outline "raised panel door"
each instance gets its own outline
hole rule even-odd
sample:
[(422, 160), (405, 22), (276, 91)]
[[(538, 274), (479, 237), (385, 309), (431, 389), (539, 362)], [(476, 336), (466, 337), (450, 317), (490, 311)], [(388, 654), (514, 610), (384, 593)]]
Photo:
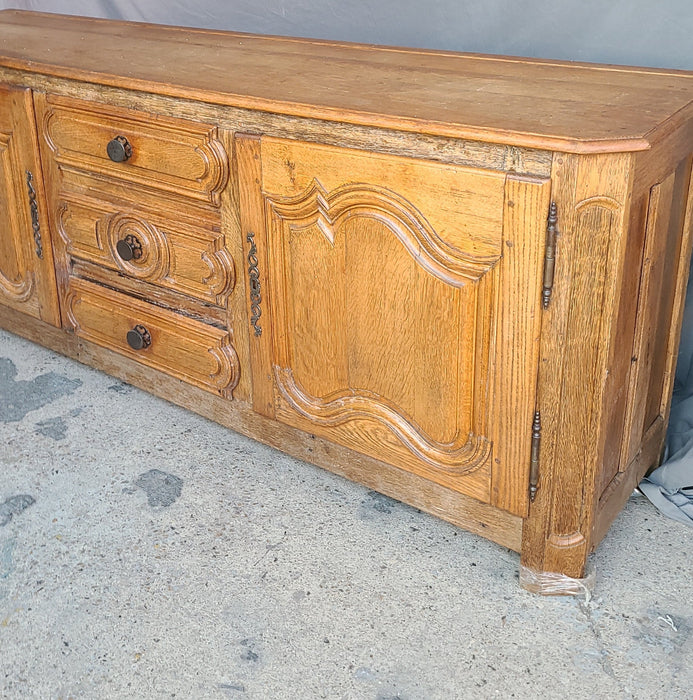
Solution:
[(45, 211), (42, 177), (38, 161), (31, 94), (29, 90), (0, 85), (0, 302), (58, 326), (57, 294), (50, 241), (43, 216)]
[(248, 284), (256, 298), (249, 297), (255, 408), (287, 424), (326, 438), (516, 513), (525, 513), (539, 333), (543, 239), (549, 200), (549, 182), (483, 170), (271, 138), (240, 138), (236, 146), (241, 180), (242, 221), (248, 248)]

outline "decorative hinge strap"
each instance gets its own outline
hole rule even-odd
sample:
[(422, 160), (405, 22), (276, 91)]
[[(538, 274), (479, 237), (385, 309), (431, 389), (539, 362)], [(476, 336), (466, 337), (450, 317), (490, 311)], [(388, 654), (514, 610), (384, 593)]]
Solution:
[(42, 257), (42, 244), (40, 228), (38, 204), (37, 202), (36, 193), (33, 182), (33, 175), (28, 169), (26, 172), (26, 181), (27, 185), (30, 210), (35, 248), (36, 255), (40, 260)]
[(555, 260), (555, 253), (557, 229), (557, 206), (555, 202), (551, 202), (547, 223), (546, 246), (545, 250), (543, 283), (542, 298), (542, 305), (544, 309), (548, 308), (551, 297), (554, 280)]
[(254, 239), (254, 232), (248, 232), (246, 240), (251, 244), (249, 252), (247, 257), (249, 278), (250, 294), (251, 325), (253, 326), (255, 336), (261, 336), (262, 330), (259, 321), (261, 314), (261, 287), (259, 277), (257, 249)]
[(532, 426), (531, 452), (529, 486), (529, 491), (530, 501), (534, 502), (538, 490), (539, 474), (539, 464), (541, 440), (541, 420), (540, 411), (536, 410), (534, 416)]

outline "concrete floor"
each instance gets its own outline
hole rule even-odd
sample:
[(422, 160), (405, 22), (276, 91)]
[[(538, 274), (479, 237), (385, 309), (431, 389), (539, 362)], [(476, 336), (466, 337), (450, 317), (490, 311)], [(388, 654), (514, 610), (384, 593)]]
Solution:
[(254, 442), (109, 377), (0, 331), (0, 697), (5, 698), (146, 698), (444, 700), (459, 698), (685, 698), (693, 685), (693, 531), (664, 518), (641, 496), (633, 496), (595, 556), (597, 581), (593, 599), (541, 598), (518, 588), (518, 555), (420, 512)]

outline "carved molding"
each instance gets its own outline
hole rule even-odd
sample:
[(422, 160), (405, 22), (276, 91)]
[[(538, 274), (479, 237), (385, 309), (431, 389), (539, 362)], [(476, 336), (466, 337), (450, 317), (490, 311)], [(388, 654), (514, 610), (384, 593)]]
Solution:
[(622, 203), (613, 198), (606, 196), (593, 196), (580, 201), (576, 204), (575, 209), (578, 212), (584, 209), (592, 206), (596, 206), (611, 210), (616, 210), (622, 207)]
[[(183, 222), (163, 221), (165, 227), (153, 216), (153, 221), (142, 212), (130, 213), (114, 208), (113, 204), (64, 192), (57, 208), (58, 233), (64, 249), (68, 255), (119, 270), (134, 279), (158, 284), (224, 307), (227, 298), (235, 286), (236, 276), (234, 260), (225, 245), (225, 237), (217, 230), (187, 225)], [(118, 240), (124, 240), (129, 236), (134, 236), (141, 247), (141, 256), (125, 261), (117, 252)], [(92, 230), (87, 237), (75, 231), (72, 239), (70, 217), (77, 216), (80, 226), (90, 226)]]
[(32, 296), (34, 288), (34, 276), (29, 271), (25, 271), (24, 275), (19, 282), (14, 282), (7, 278), (0, 270), (0, 288), (6, 296), (17, 302), (25, 302)]
[(376, 420), (382, 424), (418, 457), (435, 469), (456, 475), (469, 474), (486, 463), (491, 453), (491, 444), (486, 438), (472, 434), (460, 435), (452, 443), (441, 443), (428, 439), (417, 426), (406, 420), (402, 414), (384, 398), (371, 394), (349, 390), (342, 390), (322, 399), (309, 396), (297, 385), (291, 369), (275, 367), (274, 372), (277, 385), (283, 396), (295, 410), (312, 422), (324, 426), (336, 426), (355, 419)]
[(579, 530), (572, 533), (560, 535), (554, 533), (549, 535), (548, 540), (552, 545), (558, 548), (572, 548), (581, 546), (585, 544), (586, 540), (583, 534)]
[[(227, 297), (235, 287), (236, 277), (234, 260), (228, 250), (223, 247), (219, 247), (202, 253), (202, 259), (209, 268), (209, 275), (202, 280), (204, 284), (208, 286), (213, 294), (216, 295), (218, 304), (224, 304)], [(218, 239), (220, 242), (224, 239)]]
[(68, 203), (64, 201), (58, 202), (57, 210), (58, 234), (65, 249), (65, 250), (69, 255), (72, 251), (71, 244), (71, 240), (67, 232), (67, 223), (71, 216)]
[(217, 346), (209, 349), (209, 353), (217, 361), (217, 372), (210, 374), (210, 384), (226, 396), (231, 397), (233, 391), (239, 383), (241, 370), (239, 358), (235, 349), (231, 343), (230, 335), (227, 334), (222, 342)]
[(203, 144), (195, 148), (195, 153), (199, 155), (205, 165), (205, 173), (196, 179), (210, 195), (210, 201), (218, 207), (220, 203), (220, 195), (227, 185), (229, 177), (229, 161), (225, 148), (218, 138), (218, 129), (215, 127), (209, 131)]
[(475, 258), (454, 248), (443, 241), (420, 212), (408, 201), (386, 188), (367, 184), (347, 184), (328, 193), (316, 178), (304, 192), (294, 197), (275, 197), (266, 195), (269, 217), (288, 222), (293, 229), (298, 229), (316, 226), (333, 246), (336, 232), (351, 217), (363, 217), (376, 220), (388, 228), (402, 244), (416, 262), (429, 272), (451, 286), (461, 287), (469, 282), (478, 280), (496, 264), (497, 259)]
[[(479, 279), (496, 265), (452, 249), (443, 242), (420, 212), (402, 197), (384, 187), (355, 183), (344, 185), (329, 192), (314, 178), (309, 187), (297, 196), (287, 197), (265, 196), (270, 235), (274, 237), (273, 249), (278, 256), (290, 234), (312, 229), (319, 232), (332, 247), (341, 243), (337, 239), (341, 227), (356, 217), (367, 218), (376, 221), (393, 234), (416, 264), (451, 287), (462, 288)], [(492, 445), (488, 439), (473, 432), (458, 432), (451, 442), (440, 443), (425, 433), (405, 411), (386, 397), (364, 389), (359, 390), (345, 386), (325, 396), (316, 397), (306, 392), (294, 376), (292, 364), (291, 334), (288, 327), (280, 327), (278, 333), (279, 345), (275, 350), (276, 363), (273, 370), (276, 385), (286, 405), (315, 425), (333, 427), (355, 420), (376, 422), (387, 429), (401, 445), (432, 469), (453, 475), (470, 474), (489, 461)], [(290, 266), (286, 259), (274, 272), (281, 277)], [(285, 324), (279, 309), (275, 309), (276, 323)]]
[(79, 295), (72, 289), (68, 288), (68, 292), (65, 296), (65, 310), (64, 308), (65, 318), (70, 327), (73, 332), (77, 333), (81, 330), (81, 326), (75, 314), (75, 307), (80, 301)]

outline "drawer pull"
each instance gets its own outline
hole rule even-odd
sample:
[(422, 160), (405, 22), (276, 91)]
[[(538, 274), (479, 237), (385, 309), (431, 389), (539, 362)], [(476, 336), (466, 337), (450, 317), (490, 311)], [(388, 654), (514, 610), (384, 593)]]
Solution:
[(116, 250), (120, 258), (125, 261), (138, 260), (142, 257), (143, 253), (142, 245), (139, 239), (134, 234), (127, 234), (125, 238), (117, 241), (116, 246)]
[(132, 147), (126, 137), (118, 135), (109, 142), (107, 146), (107, 153), (110, 159), (114, 162), (123, 162), (129, 159), (132, 155)]
[(149, 347), (151, 344), (151, 337), (149, 332), (143, 325), (137, 325), (127, 333), (126, 339), (129, 346), (135, 350), (140, 350)]

